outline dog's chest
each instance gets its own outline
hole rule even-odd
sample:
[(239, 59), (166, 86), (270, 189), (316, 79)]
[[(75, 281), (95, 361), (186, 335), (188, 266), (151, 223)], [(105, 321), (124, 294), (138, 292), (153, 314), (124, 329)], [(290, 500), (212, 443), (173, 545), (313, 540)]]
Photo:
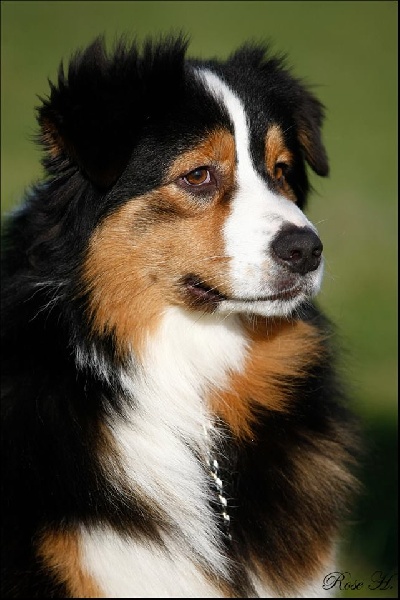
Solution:
[(143, 517), (157, 520), (158, 539), (132, 536), (122, 537), (110, 529), (95, 528), (82, 534), (82, 547), (86, 568), (109, 597), (219, 597), (222, 591), (211, 585), (210, 573), (225, 582), (228, 577), (228, 565), (223, 553), (218, 522), (220, 514), (211, 507), (219, 497), (209, 467), (210, 451), (215, 433), (213, 418), (204, 400), (209, 389), (224, 388), (229, 370), (240, 370), (244, 361), (246, 341), (239, 325), (234, 320), (230, 325), (205, 317), (197, 320), (177, 309), (165, 315), (156, 333), (148, 342), (143, 363), (131, 378), (126, 372), (123, 379), (127, 395), (131, 396), (132, 404), (123, 417), (114, 417), (108, 424), (122, 475), (122, 483), (150, 510)]
[[(165, 315), (155, 335), (148, 340), (144, 359), (133, 377), (127, 372), (122, 375), (127, 397), (132, 397), (124, 416), (115, 417), (108, 423), (119, 466), (119, 476), (114, 483), (132, 491), (132, 496), (144, 507), (141, 519), (148, 522), (150, 534), (128, 532), (124, 535), (107, 526), (81, 530), (82, 561), (86, 571), (106, 597), (243, 597), (244, 589), (252, 597), (276, 597), (266, 582), (257, 578), (245, 564), (233, 565), (224, 545), (223, 520), (223, 481), (220, 489), (214, 484), (219, 472), (213, 470), (214, 448), (220, 434), (206, 400), (209, 393), (222, 393), (229, 384), (231, 373), (240, 373), (245, 367), (249, 344), (239, 321), (223, 322), (207, 317), (197, 320), (179, 310), (172, 310)], [(321, 596), (320, 585), (315, 594), (310, 586), (303, 597)], [(236, 556), (240, 564), (243, 556)], [(237, 570), (242, 573), (237, 580)]]

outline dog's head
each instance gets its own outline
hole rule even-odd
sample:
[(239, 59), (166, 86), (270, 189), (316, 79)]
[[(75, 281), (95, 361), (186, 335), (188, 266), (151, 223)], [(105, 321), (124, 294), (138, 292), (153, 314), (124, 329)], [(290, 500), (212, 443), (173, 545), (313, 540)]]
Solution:
[(315, 228), (302, 212), (308, 191), (306, 163), (320, 176), (328, 175), (328, 165), (320, 130), (323, 117), (322, 105), (301, 83), (290, 75), (279, 58), (267, 58), (265, 49), (246, 45), (224, 62), (185, 60), (186, 44), (180, 39), (145, 45), (141, 54), (136, 47), (119, 46), (110, 57), (99, 40), (71, 61), (67, 75), (61, 68), (57, 85), (52, 86), (50, 97), (38, 110), (43, 139), (48, 151), (47, 168), (67, 187), (69, 178), (79, 178), (91, 193), (81, 198), (78, 218), (90, 223), (90, 212), (95, 216), (89, 229), (82, 279), (89, 296), (89, 311), (97, 331), (113, 331), (126, 340), (138, 319), (148, 324), (170, 305), (209, 312), (237, 312), (271, 316), (287, 316), (320, 289), (323, 268), (322, 245)]

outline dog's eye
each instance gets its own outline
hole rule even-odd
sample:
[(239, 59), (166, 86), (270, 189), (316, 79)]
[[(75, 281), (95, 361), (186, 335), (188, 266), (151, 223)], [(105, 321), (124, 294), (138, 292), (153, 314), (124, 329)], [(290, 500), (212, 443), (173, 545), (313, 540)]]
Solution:
[(274, 177), (276, 181), (279, 185), (283, 185), (285, 183), (287, 171), (288, 171), (288, 165), (285, 163), (281, 162), (277, 162), (275, 165), (274, 172)]
[(207, 184), (211, 182), (211, 174), (209, 170), (205, 167), (201, 167), (194, 170), (190, 172), (182, 178), (185, 183), (191, 186), (201, 186)]
[(194, 169), (181, 176), (176, 180), (176, 184), (194, 197), (200, 197), (200, 198), (213, 196), (219, 187), (219, 183), (220, 179), (217, 171), (214, 167), (202, 166)]

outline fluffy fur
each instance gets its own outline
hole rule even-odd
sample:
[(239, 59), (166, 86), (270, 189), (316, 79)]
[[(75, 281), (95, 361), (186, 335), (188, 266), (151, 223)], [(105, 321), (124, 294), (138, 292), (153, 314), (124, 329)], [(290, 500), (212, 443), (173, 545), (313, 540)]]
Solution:
[(177, 38), (138, 46), (121, 43), (108, 55), (101, 39), (73, 57), (37, 110), (46, 177), (32, 188), (21, 207), (7, 217), (4, 229), (2, 305), (2, 419), (3, 597), (321, 597), (323, 576), (333, 568), (338, 532), (354, 482), (349, 470), (355, 447), (352, 423), (335, 370), (331, 327), (312, 302), (321, 285), (323, 269), (322, 243), (303, 211), (309, 189), (306, 166), (325, 177), (329, 167), (321, 136), (323, 105), (264, 47), (247, 44), (225, 61), (187, 60), (185, 40)]

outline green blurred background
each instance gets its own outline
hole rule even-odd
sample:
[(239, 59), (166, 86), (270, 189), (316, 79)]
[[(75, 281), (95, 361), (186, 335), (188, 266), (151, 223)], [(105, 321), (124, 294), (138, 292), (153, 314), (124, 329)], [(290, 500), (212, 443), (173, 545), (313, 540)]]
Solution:
[(351, 524), (345, 531), (340, 553), (340, 567), (365, 584), (361, 590), (342, 593), (348, 597), (396, 597), (397, 577), (377, 591), (368, 590), (371, 575), (377, 570), (389, 576), (397, 567), (397, 254), (397, 1), (273, 1), (255, 2), (249, 1), (217, 1), (105, 1), (6, 1), (1, 3), (1, 45), (2, 49), (1, 90), (1, 174), (2, 214), (18, 203), (25, 188), (41, 175), (40, 152), (31, 141), (36, 129), (34, 108), (38, 103), (37, 96), (48, 93), (47, 77), (54, 78), (61, 58), (68, 58), (73, 51), (104, 32), (110, 46), (118, 33), (127, 33), (141, 40), (148, 35), (183, 30), (191, 36), (190, 56), (225, 57), (246, 39), (272, 40), (275, 50), (287, 52), (295, 74), (316, 85), (315, 91), (328, 109), (324, 137), (331, 163), (331, 177), (327, 180), (311, 179), (315, 190), (310, 200), (309, 214), (318, 227), (324, 243), (327, 263), (325, 282), (318, 301), (339, 327), (344, 347), (343, 366), (352, 389), (353, 406), (362, 419), (367, 451), (360, 473), (365, 488), (355, 507)]

